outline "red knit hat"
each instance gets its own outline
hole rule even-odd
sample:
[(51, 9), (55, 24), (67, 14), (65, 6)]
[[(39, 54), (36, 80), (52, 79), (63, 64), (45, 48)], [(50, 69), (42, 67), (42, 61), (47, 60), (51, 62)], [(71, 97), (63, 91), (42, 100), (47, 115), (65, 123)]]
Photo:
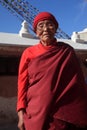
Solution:
[(52, 21), (55, 25), (57, 30), (58, 26), (58, 23), (56, 19), (51, 13), (47, 12), (41, 12), (38, 14), (37, 15), (34, 19), (33, 24), (33, 28), (35, 32), (36, 30), (36, 29), (38, 22), (45, 20), (52, 20)]

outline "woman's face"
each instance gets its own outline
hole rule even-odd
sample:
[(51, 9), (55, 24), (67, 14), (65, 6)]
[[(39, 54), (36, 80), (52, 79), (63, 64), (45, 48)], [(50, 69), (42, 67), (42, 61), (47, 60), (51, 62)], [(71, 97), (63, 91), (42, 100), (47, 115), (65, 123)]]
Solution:
[(37, 36), (39, 37), (41, 42), (43, 43), (41, 44), (48, 45), (52, 44), (53, 39), (54, 41), (54, 36), (56, 32), (56, 28), (54, 23), (50, 20), (46, 20), (38, 22), (37, 26), (36, 31)]

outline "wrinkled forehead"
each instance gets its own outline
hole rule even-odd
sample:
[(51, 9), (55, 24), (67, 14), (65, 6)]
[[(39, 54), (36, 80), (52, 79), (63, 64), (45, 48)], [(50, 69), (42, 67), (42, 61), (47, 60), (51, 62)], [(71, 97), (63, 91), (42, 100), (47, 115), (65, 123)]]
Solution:
[(37, 25), (42, 24), (50, 24), (48, 23), (53, 24), (55, 23), (53, 21), (48, 19), (49, 20), (42, 20), (37, 23)]

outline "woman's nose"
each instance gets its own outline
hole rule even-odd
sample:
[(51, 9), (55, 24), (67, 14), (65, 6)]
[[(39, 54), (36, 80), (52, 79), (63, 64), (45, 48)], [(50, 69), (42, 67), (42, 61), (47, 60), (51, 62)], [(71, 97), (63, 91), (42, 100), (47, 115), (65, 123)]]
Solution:
[(44, 25), (43, 30), (47, 30), (48, 28), (48, 26), (46, 25)]

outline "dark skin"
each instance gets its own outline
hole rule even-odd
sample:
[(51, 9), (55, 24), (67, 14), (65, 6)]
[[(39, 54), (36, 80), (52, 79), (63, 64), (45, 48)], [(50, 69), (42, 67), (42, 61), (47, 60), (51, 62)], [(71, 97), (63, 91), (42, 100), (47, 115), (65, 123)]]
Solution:
[(56, 30), (55, 26), (53, 22), (49, 20), (43, 20), (45, 21), (40, 21), (37, 25), (36, 33), (40, 40), (43, 45), (46, 46), (51, 45), (54, 39), (54, 36), (56, 32)]
[(23, 114), (24, 116), (24, 110), (22, 109), (18, 111), (18, 119), (19, 117), (18, 126), (19, 130), (25, 130), (24, 125)]
[[(54, 24), (51, 20), (46, 20), (38, 22), (36, 29), (36, 34), (39, 38), (41, 42), (44, 46), (48, 46), (52, 44), (54, 40), (54, 37), (56, 32), (56, 28)], [(19, 117), (18, 126), (19, 130), (25, 130), (24, 125), (23, 114), (24, 116), (24, 109), (20, 109), (18, 112), (18, 119)]]

